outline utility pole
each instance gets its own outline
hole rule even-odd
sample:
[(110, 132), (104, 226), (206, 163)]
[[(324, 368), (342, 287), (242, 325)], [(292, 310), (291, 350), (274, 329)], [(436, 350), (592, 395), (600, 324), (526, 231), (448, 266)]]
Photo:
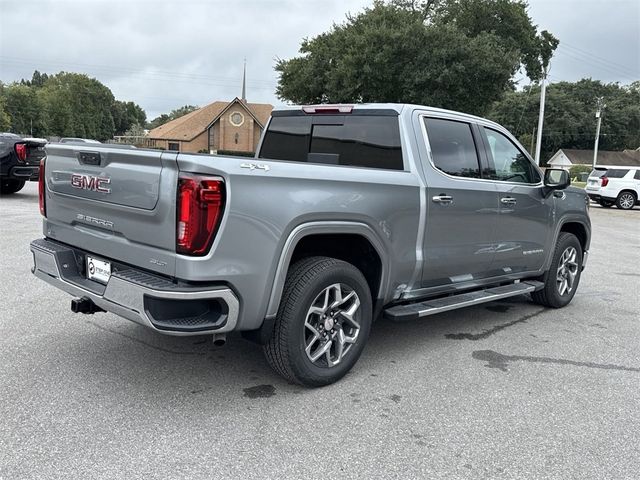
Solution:
[(543, 125), (545, 104), (546, 86), (546, 80), (548, 72), (548, 68), (543, 65), (541, 84), (540, 104), (536, 143), (535, 160), (536, 165), (540, 165), (540, 160), (541, 146)]
[(536, 136), (536, 129), (534, 126), (532, 133), (531, 139), (530, 150), (529, 149), (530, 154), (535, 155), (534, 147), (535, 147), (534, 143)]
[(596, 134), (595, 138), (594, 149), (593, 163), (592, 168), (595, 169), (597, 162), (599, 139), (601, 123), (602, 115), (602, 110), (607, 106), (603, 102), (603, 97), (598, 97), (596, 101), (597, 110), (595, 115), (597, 120)]

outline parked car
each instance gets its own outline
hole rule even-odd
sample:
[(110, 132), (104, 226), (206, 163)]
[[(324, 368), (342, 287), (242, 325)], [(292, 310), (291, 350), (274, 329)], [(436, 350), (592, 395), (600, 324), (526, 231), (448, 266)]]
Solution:
[(10, 133), (0, 133), (0, 194), (5, 195), (16, 193), (22, 189), (27, 181), (37, 181), (39, 176), (40, 162), (45, 156), (44, 146), (47, 142), (43, 139), (26, 138)]
[(97, 144), (101, 144), (101, 142), (96, 140), (73, 137), (64, 137), (59, 140), (59, 143), (64, 143), (62, 144), (71, 143), (82, 143)]
[(89, 314), (106, 310), (168, 335), (213, 335), (214, 343), (224, 343), (227, 332), (236, 331), (262, 345), (269, 364), (287, 379), (310, 387), (334, 383), (351, 369), (364, 349), (373, 321), (383, 315), (394, 321), (407, 321), (449, 310), (528, 293), (536, 303), (555, 308), (566, 306), (575, 295), (588, 254), (591, 230), (585, 191), (570, 186), (568, 171), (548, 169), (544, 176), (512, 134), (494, 122), (461, 113), (413, 105), (373, 104), (275, 109), (254, 158), (215, 156), (152, 150), (117, 150), (107, 146), (50, 144), (40, 194), (46, 238), (33, 241), (34, 275), (74, 296), (72, 311)]
[(615, 205), (619, 208), (625, 210), (631, 209), (639, 203), (640, 195), (640, 167), (596, 167), (590, 174), (585, 189), (590, 199), (607, 208)]

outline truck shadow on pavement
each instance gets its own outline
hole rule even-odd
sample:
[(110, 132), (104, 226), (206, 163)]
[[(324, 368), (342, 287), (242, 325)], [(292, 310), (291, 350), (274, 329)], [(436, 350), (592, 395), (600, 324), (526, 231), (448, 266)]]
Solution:
[[(113, 376), (115, 371), (121, 381), (154, 389), (166, 389), (194, 395), (214, 392), (217, 397), (230, 389), (248, 399), (269, 398), (278, 392), (303, 393), (313, 391), (289, 384), (270, 369), (263, 356), (260, 347), (242, 339), (239, 335), (231, 335), (226, 346), (222, 348), (213, 346), (210, 336), (194, 337), (168, 337), (113, 317), (113, 321), (104, 322), (96, 317), (85, 322), (100, 331), (100, 335), (90, 335), (96, 342), (95, 348), (100, 350), (98, 358), (109, 358), (107, 363), (98, 360), (95, 366), (106, 376)], [(548, 310), (532, 304), (527, 295), (465, 309), (436, 315), (427, 319), (404, 323), (393, 323), (382, 319), (374, 324), (367, 347), (360, 361), (346, 379), (329, 388), (344, 388), (352, 380), (358, 383), (363, 378), (380, 376), (389, 364), (400, 364), (407, 355), (423, 355), (443, 346), (443, 342), (458, 341), (481, 341), (508, 329), (533, 320)], [(487, 367), (506, 371), (509, 364), (516, 362), (530, 362), (640, 372), (638, 368), (535, 356), (508, 355), (489, 350), (476, 350), (471, 355), (473, 359), (485, 362)], [(159, 368), (163, 371), (161, 376), (154, 372)], [(460, 355), (470, 355), (467, 350)]]

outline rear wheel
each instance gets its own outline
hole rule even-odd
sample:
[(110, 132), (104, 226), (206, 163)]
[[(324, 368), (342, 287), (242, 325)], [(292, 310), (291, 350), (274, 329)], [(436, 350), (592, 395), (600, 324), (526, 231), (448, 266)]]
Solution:
[(636, 195), (632, 192), (626, 191), (622, 191), (618, 196), (615, 203), (618, 208), (625, 210), (629, 210), (633, 208), (637, 200)]
[(371, 294), (366, 280), (359, 270), (347, 262), (327, 257), (311, 257), (298, 262), (290, 268), (285, 285), (272, 336), (264, 348), (265, 356), (273, 369), (288, 380), (305, 386), (316, 387), (334, 383), (345, 375), (357, 361), (363, 350), (370, 331), (372, 320), (372, 307)]
[(575, 235), (565, 232), (561, 232), (556, 245), (550, 268), (543, 278), (544, 284), (544, 288), (531, 294), (535, 303), (554, 308), (560, 308), (565, 306), (570, 303), (576, 292), (581, 276), (583, 254), (581, 244)]
[(25, 186), (25, 180), (9, 179), (0, 179), (0, 194), (4, 195), (11, 194), (15, 193), (19, 191)]

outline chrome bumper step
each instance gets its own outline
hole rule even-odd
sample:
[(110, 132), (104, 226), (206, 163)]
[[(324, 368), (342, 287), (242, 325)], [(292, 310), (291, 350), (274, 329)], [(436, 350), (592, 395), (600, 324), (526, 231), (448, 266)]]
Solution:
[(544, 287), (544, 283), (536, 281), (525, 281), (517, 283), (495, 287), (453, 295), (447, 297), (429, 300), (423, 302), (392, 306), (384, 311), (384, 316), (392, 321), (401, 322), (414, 320), (419, 318), (452, 310), (484, 303), (532, 292), (540, 289)]

